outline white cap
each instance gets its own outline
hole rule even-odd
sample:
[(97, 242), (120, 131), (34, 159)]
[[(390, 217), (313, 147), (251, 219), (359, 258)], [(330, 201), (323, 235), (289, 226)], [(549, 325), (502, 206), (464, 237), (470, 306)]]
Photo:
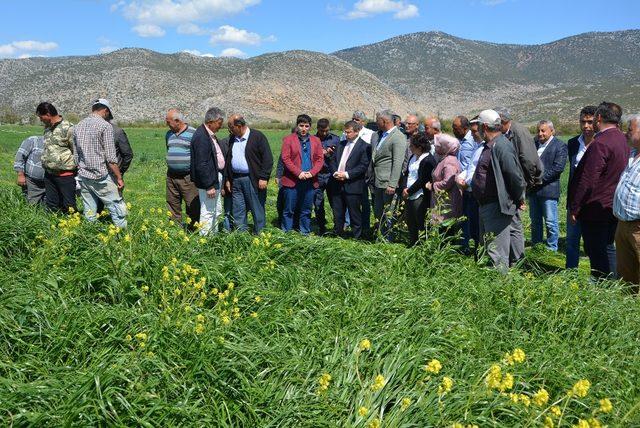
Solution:
[(93, 101), (92, 103), (92, 107), (96, 105), (102, 105), (106, 107), (109, 111), (112, 117), (113, 117), (113, 111), (108, 100), (106, 99), (100, 98), (98, 99)]
[(493, 127), (497, 126), (501, 124), (501, 118), (499, 114), (494, 110), (484, 110), (479, 114), (477, 119), (471, 121), (472, 123), (476, 123), (485, 124)]

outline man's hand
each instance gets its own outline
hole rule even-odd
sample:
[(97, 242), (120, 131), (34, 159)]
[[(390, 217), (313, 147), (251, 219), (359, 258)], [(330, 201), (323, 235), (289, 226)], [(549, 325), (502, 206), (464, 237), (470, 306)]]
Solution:
[(227, 180), (228, 181), (225, 181), (224, 187), (228, 195), (231, 195), (232, 192), (231, 187), (231, 182)]
[(575, 214), (570, 214), (569, 219), (572, 225), (576, 225), (578, 220)]
[(391, 195), (395, 194), (395, 187), (389, 186), (388, 186), (385, 191), (385, 192), (387, 195)]
[(122, 178), (123, 177), (117, 177), (117, 181), (116, 182), (118, 190), (123, 190), (123, 189), (125, 186), (125, 184)]
[(206, 191), (207, 197), (207, 198), (212, 199), (214, 199), (216, 197), (216, 193), (217, 193), (215, 188), (211, 188)]
[(327, 149), (323, 149), (323, 153), (325, 157), (331, 157), (333, 155), (334, 151), (333, 147), (328, 147)]
[(464, 179), (460, 177), (456, 177), (455, 182), (456, 180), (456, 184), (461, 190), (465, 190), (468, 187), (465, 180)]
[(260, 179), (258, 182), (258, 186), (259, 190), (263, 190), (267, 189), (267, 186), (268, 182), (269, 181)]
[(346, 178), (345, 173), (343, 172), (338, 171), (333, 174), (333, 176), (334, 178), (340, 181), (344, 181)]
[(26, 177), (24, 173), (25, 172), (18, 172), (17, 179), (17, 185), (21, 187), (26, 187)]
[(520, 201), (518, 207), (519, 210), (524, 211), (526, 208), (526, 204), (524, 200), (522, 201)]
[(425, 185), (425, 189), (429, 190), (430, 192), (432, 189), (432, 184), (431, 182), (427, 182)]
[(408, 190), (408, 188), (404, 188), (403, 191), (402, 195), (404, 200), (408, 199), (409, 195)]
[(302, 172), (298, 175), (298, 179), (301, 180), (306, 180), (306, 174), (304, 171)]
[(313, 176), (310, 172), (306, 172), (306, 178), (308, 179), (312, 179), (313, 177)]

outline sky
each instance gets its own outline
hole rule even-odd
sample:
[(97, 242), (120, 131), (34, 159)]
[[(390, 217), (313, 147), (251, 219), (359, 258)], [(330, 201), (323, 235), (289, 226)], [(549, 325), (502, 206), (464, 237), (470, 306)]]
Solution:
[(378, 42), (399, 35), (422, 31), (442, 31), (462, 38), (502, 43), (541, 44), (589, 31), (611, 31), (640, 28), (640, 0), (470, 0), (238, 0), (0, 0), (3, 7), (3, 22), (0, 26), (0, 58), (16, 58), (34, 56), (95, 55), (126, 47), (141, 47), (165, 53), (187, 51), (196, 55), (250, 57), (270, 52), (300, 49), (330, 53), (341, 49)]

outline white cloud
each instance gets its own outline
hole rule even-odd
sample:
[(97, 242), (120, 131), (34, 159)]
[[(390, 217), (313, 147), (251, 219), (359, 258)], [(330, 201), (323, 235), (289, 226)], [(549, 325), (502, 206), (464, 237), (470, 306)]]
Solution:
[(103, 54), (112, 52), (118, 49), (118, 47), (114, 46), (101, 46), (99, 50), (100, 53)]
[(350, 19), (357, 19), (366, 18), (377, 14), (392, 13), (395, 19), (407, 19), (417, 17), (419, 14), (419, 10), (416, 5), (409, 3), (404, 0), (359, 0), (354, 4), (353, 9), (346, 14), (345, 18)]
[(246, 58), (247, 54), (244, 52), (236, 48), (228, 48), (226, 49), (225, 49), (221, 52), (220, 57), (229, 57)]
[(259, 4), (261, 0), (129, 0), (120, 2), (114, 6), (114, 10), (120, 10), (127, 19), (139, 23), (176, 26), (189, 22), (207, 22), (211, 20), (240, 13), (249, 7)]
[(57, 43), (53, 42), (44, 42), (30, 40), (26, 41), (15, 41), (8, 44), (0, 45), (0, 57), (8, 57), (17, 56), (23, 58), (34, 56), (31, 52), (48, 52), (56, 49), (59, 47)]
[(192, 35), (205, 35), (210, 33), (210, 31), (202, 28), (196, 24), (192, 23), (185, 23), (187, 24), (182, 24), (177, 27), (177, 31), (179, 34)]
[[(235, 44), (254, 45), (258, 45), (264, 40), (259, 34), (240, 29), (227, 25), (223, 25), (211, 34), (210, 43), (211, 45), (222, 44)], [(273, 41), (275, 38), (271, 36), (264, 41)]]
[(186, 49), (188, 50), (183, 50), (182, 52), (188, 53), (195, 56), (206, 57), (214, 57), (216, 56), (210, 53), (203, 53), (198, 50), (190, 50)]
[(146, 37), (144, 38), (153, 37), (161, 37), (165, 35), (165, 30), (158, 26), (153, 24), (141, 24), (136, 26), (131, 29), (135, 32), (141, 37)]

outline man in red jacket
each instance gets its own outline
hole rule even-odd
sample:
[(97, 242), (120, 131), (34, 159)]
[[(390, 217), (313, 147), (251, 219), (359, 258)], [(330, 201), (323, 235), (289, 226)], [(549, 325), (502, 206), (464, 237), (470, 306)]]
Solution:
[[(574, 224), (579, 220), (581, 225), (585, 251), (589, 257), (592, 276), (596, 278), (616, 277), (615, 249), (612, 252), (617, 222), (612, 210), (614, 193), (621, 175), (628, 163), (630, 152), (625, 136), (619, 128), (622, 110), (616, 103), (602, 102), (595, 111), (593, 126), (596, 133), (592, 142), (588, 147), (576, 169), (569, 186), (572, 199), (569, 208), (569, 220)], [(606, 251), (609, 244), (610, 251)]]
[(297, 210), (299, 215), (300, 232), (305, 235), (310, 234), (310, 219), (315, 191), (318, 187), (318, 174), (324, 165), (324, 157), (322, 144), (318, 137), (309, 134), (312, 123), (311, 118), (305, 114), (297, 116), (296, 125), (296, 132), (286, 136), (283, 140), (281, 156), (284, 166), (284, 170), (280, 182), (282, 186), (284, 198), (284, 207), (281, 228), (285, 231), (293, 230), (294, 216)]

